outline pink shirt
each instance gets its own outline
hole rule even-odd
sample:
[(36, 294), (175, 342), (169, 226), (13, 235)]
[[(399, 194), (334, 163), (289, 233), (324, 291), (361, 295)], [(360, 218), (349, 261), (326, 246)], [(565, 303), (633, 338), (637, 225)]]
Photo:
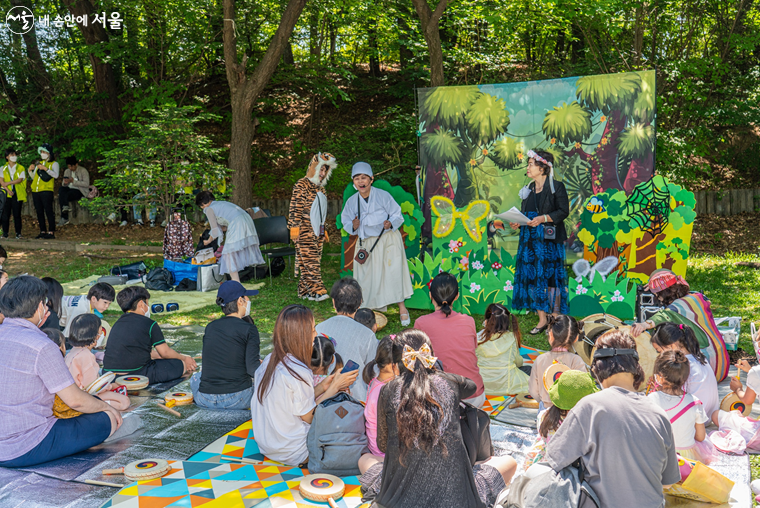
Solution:
[(368, 440), (368, 446), (371, 454), (385, 458), (385, 454), (378, 449), (377, 442), (377, 411), (378, 399), (382, 388), (388, 382), (382, 382), (375, 378), (370, 381), (364, 413), (366, 433)]
[(65, 363), (69, 370), (77, 385), (80, 389), (84, 389), (98, 378), (100, 369), (95, 356), (88, 348), (74, 347), (67, 354), (65, 358)]
[(472, 317), (452, 311), (448, 318), (440, 310), (418, 318), (415, 322), (414, 327), (426, 333), (430, 338), (433, 348), (433, 354), (441, 361), (445, 372), (457, 374), (470, 379), (476, 384), (477, 390), (473, 397), (480, 396), (484, 391), (484, 384), (478, 369), (476, 351), (477, 345), (477, 335), (475, 323)]

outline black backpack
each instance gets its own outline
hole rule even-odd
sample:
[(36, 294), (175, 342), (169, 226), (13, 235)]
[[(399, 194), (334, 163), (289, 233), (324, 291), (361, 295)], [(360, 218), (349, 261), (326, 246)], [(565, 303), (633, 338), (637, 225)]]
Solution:
[(173, 291), (174, 275), (167, 269), (162, 267), (152, 268), (145, 278), (145, 288), (149, 290), (162, 291)]

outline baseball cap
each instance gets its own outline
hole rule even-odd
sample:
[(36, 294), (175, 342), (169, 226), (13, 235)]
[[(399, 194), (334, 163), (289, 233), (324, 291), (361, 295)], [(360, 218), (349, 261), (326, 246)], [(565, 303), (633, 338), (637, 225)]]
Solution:
[(217, 297), (221, 299), (225, 305), (243, 296), (253, 296), (258, 294), (259, 290), (248, 290), (239, 282), (230, 280), (222, 283), (218, 290)]

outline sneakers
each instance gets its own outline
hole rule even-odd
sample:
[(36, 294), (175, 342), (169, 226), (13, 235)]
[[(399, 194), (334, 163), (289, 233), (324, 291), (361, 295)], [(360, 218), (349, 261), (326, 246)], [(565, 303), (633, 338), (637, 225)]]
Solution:
[(51, 233), (46, 233), (45, 237), (43, 238), (48, 239), (55, 239), (55, 236), (53, 232), (49, 232)]
[(151, 220), (150, 223), (150, 227), (153, 228), (156, 226), (155, 220)]
[(128, 225), (128, 222), (125, 220), (120, 223), (120, 227), (123, 227)]
[[(3, 234), (2, 237), (3, 239), (7, 239), (10, 237), (6, 234)], [(17, 237), (18, 239), (18, 234)]]
[(46, 237), (46, 233), (42, 232), (33, 238), (36, 239), (45, 239)]
[[(19, 233), (16, 234), (16, 239), (21, 240), (19, 239), (23, 239), (23, 236)], [(6, 236), (3, 237), (6, 238), (7, 238), (7, 234)]]
[(138, 220), (134, 225), (135, 226), (144, 226), (144, 222), (142, 220)]
[(318, 302), (323, 301), (329, 298), (329, 294), (322, 294), (310, 293), (306, 295), (301, 298), (306, 299), (307, 299), (311, 301), (315, 301)]
[(165, 220), (163, 220), (161, 224), (161, 227), (164, 228), (167, 226), (167, 221)]

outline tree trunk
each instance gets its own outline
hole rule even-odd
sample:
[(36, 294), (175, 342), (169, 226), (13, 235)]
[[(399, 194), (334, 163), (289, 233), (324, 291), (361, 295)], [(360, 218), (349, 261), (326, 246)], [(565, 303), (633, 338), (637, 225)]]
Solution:
[[(51, 97), (52, 93), (50, 77), (46, 69), (40, 53), (35, 26), (33, 23), (31, 29), (22, 34), (23, 39), (25, 44), (31, 79), (36, 89), (47, 97)], [(32, 10), (31, 4), (26, 0), (12, 0), (11, 3), (14, 7), (19, 6)]]
[[(96, 92), (105, 94), (106, 98), (101, 103), (102, 118), (113, 122), (113, 128), (118, 132), (122, 132), (121, 121), (121, 110), (118, 100), (119, 88), (114, 70), (109, 60), (110, 55), (109, 51), (103, 51), (105, 58), (95, 55), (96, 46), (107, 43), (109, 39), (107, 32), (101, 24), (92, 23), (87, 26), (78, 25), (87, 45), (91, 47), (90, 59), (95, 79)], [(70, 13), (76, 16), (86, 16), (88, 20), (92, 18), (95, 11), (90, 0), (63, 0)]]
[(370, 19), (369, 22), (368, 34), (369, 50), (369, 66), (370, 74), (374, 77), (378, 77), (380, 74), (379, 49), (377, 31), (377, 19)]
[(421, 23), (422, 31), (428, 47), (430, 67), (430, 83), (431, 87), (444, 86), (445, 82), (443, 67), (443, 61), (441, 40), (439, 28), (439, 23), (442, 15), (447, 5), (448, 0), (440, 0), (436, 7), (435, 11), (431, 10), (426, 0), (412, 0), (414, 6)]
[(286, 47), (295, 25), (305, 5), (306, 0), (290, 0), (282, 16), (278, 27), (258, 65), (250, 76), (247, 72), (248, 55), (244, 54), (241, 60), (238, 59), (237, 42), (234, 26), (235, 14), (235, 0), (223, 0), (225, 69), (231, 94), (232, 120), (230, 145), (229, 168), (233, 170), (232, 182), (233, 186), (232, 201), (243, 208), (251, 207), (252, 200), (251, 171), (251, 145), (253, 137), (253, 123), (252, 116), (253, 108), (259, 96), (271, 78)]
[(164, 67), (164, 51), (165, 29), (164, 19), (165, 11), (160, 3), (153, 0), (144, 2), (145, 16), (147, 28), (148, 66), (151, 71), (154, 83), (161, 83), (164, 79), (165, 68)]
[(289, 41), (284, 48), (283, 57), (283, 64), (291, 66), (295, 65), (294, 55), (293, 52), (292, 45)]
[(315, 61), (319, 59), (319, 12), (315, 5), (309, 14), (309, 49), (311, 58)]
[(641, 64), (643, 45), (645, 13), (647, 5), (642, 3), (637, 3), (637, 6), (635, 10), (634, 43), (634, 57), (633, 64), (638, 67)]

